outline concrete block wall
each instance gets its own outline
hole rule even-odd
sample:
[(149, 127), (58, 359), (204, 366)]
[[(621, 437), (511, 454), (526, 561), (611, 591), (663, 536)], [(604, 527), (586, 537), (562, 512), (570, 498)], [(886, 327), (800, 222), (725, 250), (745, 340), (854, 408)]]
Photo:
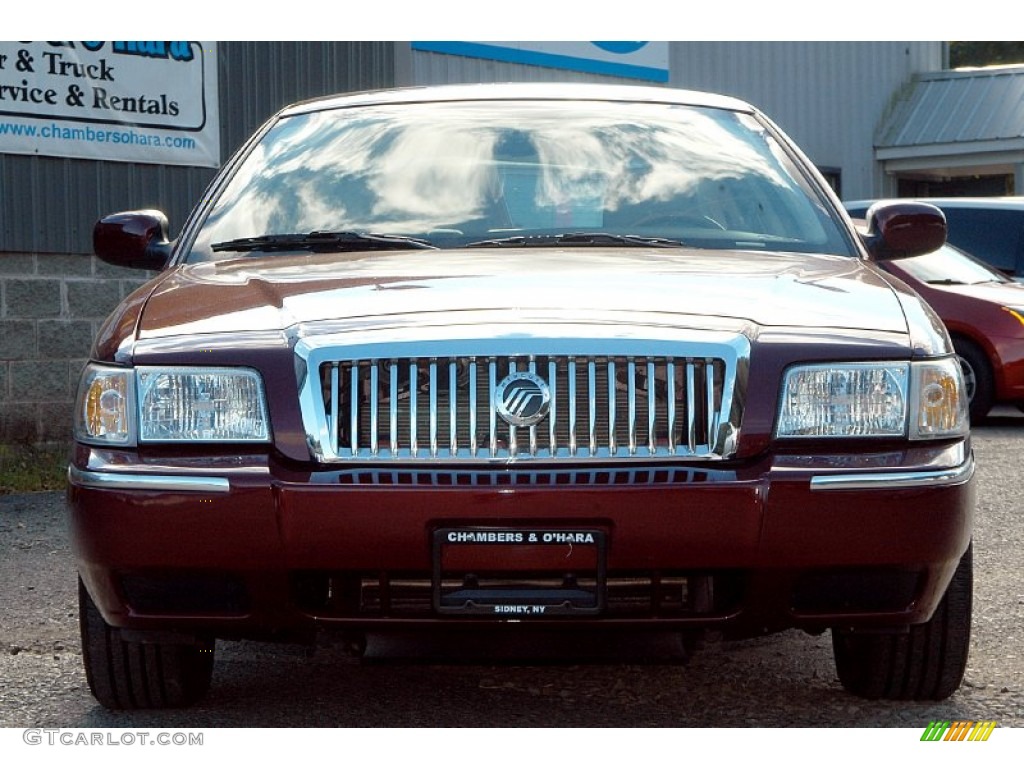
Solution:
[(93, 338), (105, 317), (123, 298), (149, 278), (147, 273), (115, 267), (85, 255), (0, 253), (0, 443), (54, 443), (70, 440), (73, 404), (80, 371), (88, 358)]

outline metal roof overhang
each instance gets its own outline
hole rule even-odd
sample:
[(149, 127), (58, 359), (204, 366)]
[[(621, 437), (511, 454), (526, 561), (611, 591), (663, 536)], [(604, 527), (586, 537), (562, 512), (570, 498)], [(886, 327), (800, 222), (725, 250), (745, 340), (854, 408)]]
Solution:
[(925, 172), (933, 174), (961, 175), (968, 173), (1010, 173), (1024, 161), (1024, 67), (998, 67), (976, 70), (935, 72), (919, 75), (897, 99), (877, 134), (875, 153), (888, 172)]

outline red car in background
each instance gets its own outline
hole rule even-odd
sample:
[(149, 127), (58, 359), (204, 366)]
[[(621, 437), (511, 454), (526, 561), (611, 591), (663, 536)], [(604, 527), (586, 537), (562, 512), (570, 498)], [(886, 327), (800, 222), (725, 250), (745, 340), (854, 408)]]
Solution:
[(919, 293), (936, 311), (948, 329), (964, 371), (972, 421), (981, 420), (995, 404), (1024, 405), (1024, 286), (947, 243), (937, 251), (911, 258), (884, 262), (882, 268), (901, 279)]

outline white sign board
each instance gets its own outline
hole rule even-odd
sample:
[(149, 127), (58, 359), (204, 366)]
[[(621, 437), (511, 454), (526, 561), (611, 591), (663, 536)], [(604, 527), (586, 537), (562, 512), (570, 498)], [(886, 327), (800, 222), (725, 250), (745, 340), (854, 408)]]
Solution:
[(217, 61), (215, 43), (190, 42), (124, 41), (92, 42), (70, 41), (66, 42), (0, 42), (0, 152), (176, 165), (217, 167), (220, 163), (220, 142), (217, 91)]

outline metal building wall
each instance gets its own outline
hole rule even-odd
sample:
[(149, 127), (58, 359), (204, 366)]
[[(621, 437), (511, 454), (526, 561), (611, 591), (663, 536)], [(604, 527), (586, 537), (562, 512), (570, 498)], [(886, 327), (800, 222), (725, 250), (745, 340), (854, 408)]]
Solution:
[(411, 72), (402, 74), (409, 85), (426, 85), (463, 83), (506, 82), (589, 82), (634, 83), (638, 81), (621, 78), (519, 64), (420, 51), (411, 51)]
[[(81, 371), (88, 357), (91, 343), (104, 319), (118, 302), (147, 279), (146, 272), (114, 267), (91, 257), (91, 231), (96, 218), (114, 211), (146, 207), (159, 208), (169, 215), (172, 237), (178, 232), (191, 206), (201, 197), (214, 169), (0, 154), (0, 444), (16, 442), (65, 442), (71, 434), (72, 404)], [(329, 93), (391, 86), (394, 82), (394, 43), (360, 42), (229, 42), (218, 44), (218, 84), (222, 162), (273, 112), (285, 104)]]
[(842, 169), (843, 197), (873, 197), (885, 194), (886, 180), (874, 158), (875, 134), (897, 94), (910, 83), (912, 74), (943, 69), (948, 44), (934, 41), (804, 42), (696, 42), (674, 43), (670, 48), (671, 86), (723, 92), (755, 103), (792, 137), (818, 166)]
[[(213, 169), (0, 154), (0, 253), (90, 253), (92, 225), (105, 213), (135, 208), (158, 208), (168, 214), (174, 234), (214, 174)], [(268, 117), (287, 103), (326, 94), (394, 85), (394, 44), (389, 42), (244, 42), (223, 42), (218, 45), (219, 96), (222, 162)]]
[[(945, 42), (730, 42), (673, 42), (669, 44), (670, 86), (724, 93), (742, 98), (758, 106), (788, 133), (819, 167), (841, 169), (843, 196), (872, 197), (885, 193), (886, 180), (874, 158), (874, 135), (896, 94), (909, 83), (912, 74), (941, 70), (946, 60)], [(632, 80), (418, 51), (411, 51), (410, 72), (399, 77), (417, 85), (459, 82), (541, 81), (594, 82), (639, 82)]]

